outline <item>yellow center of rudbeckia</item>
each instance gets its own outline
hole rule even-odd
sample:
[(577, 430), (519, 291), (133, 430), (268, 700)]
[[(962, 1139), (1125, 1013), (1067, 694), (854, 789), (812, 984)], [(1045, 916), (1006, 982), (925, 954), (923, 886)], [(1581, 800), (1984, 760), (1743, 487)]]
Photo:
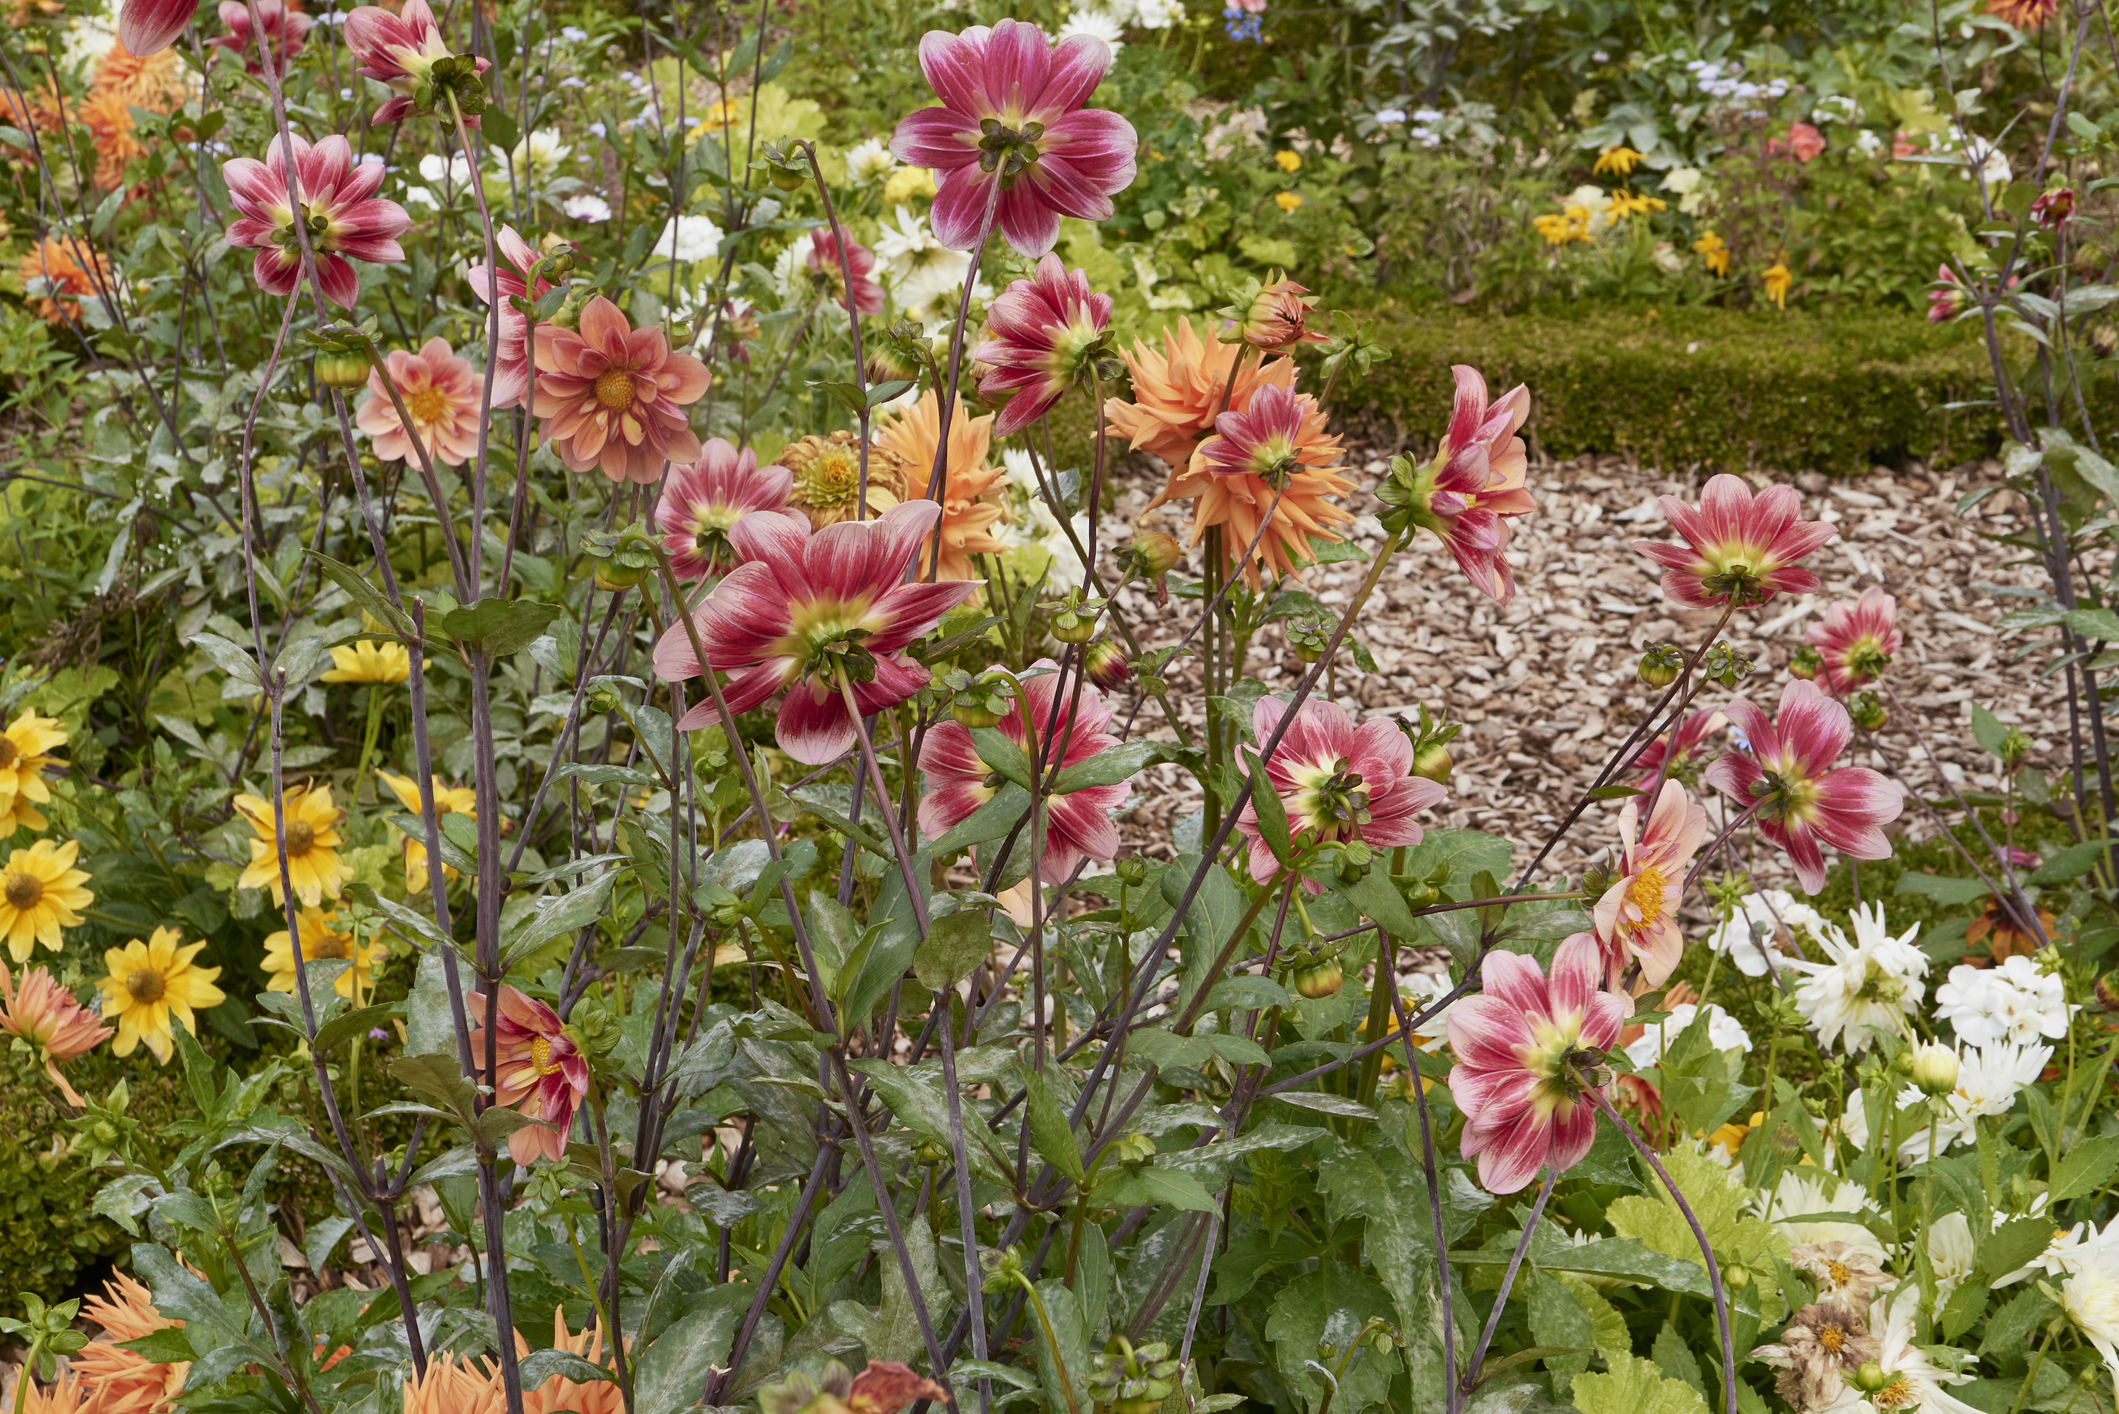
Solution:
[(430, 424), (440, 420), (449, 409), (450, 401), (446, 394), (433, 386), (416, 391), (405, 400), (415, 422)]
[(41, 900), (43, 893), (43, 883), (31, 874), (17, 872), (7, 876), (4, 894), (7, 903), (18, 910), (26, 911), (36, 906)]
[(162, 999), (166, 990), (165, 979), (159, 971), (150, 967), (137, 969), (128, 974), (125, 980), (126, 991), (135, 1003), (150, 1004)]
[(858, 453), (852, 446), (833, 444), (820, 451), (797, 475), (797, 495), (804, 505), (826, 507), (848, 502), (858, 494), (859, 466)]
[(286, 851), (290, 860), (305, 856), (315, 846), (315, 832), (312, 826), (306, 822), (294, 821), (286, 825)]
[(20, 757), (20, 750), (12, 740), (4, 736), (0, 736), (0, 769), (12, 767)]
[(613, 367), (607, 370), (596, 379), (594, 389), (597, 400), (604, 408), (614, 411), (623, 411), (631, 407), (637, 398), (633, 374), (628, 370)]
[(1629, 886), (1626, 895), (1628, 903), (1639, 912), (1644, 920), (1658, 918), (1662, 911), (1667, 891), (1666, 881), (1660, 869), (1652, 866), (1640, 871)]
[(533, 1037), (530, 1043), (531, 1058), (538, 1074), (542, 1076), (560, 1073), (561, 1065), (550, 1061), (551, 1043), (549, 1039), (541, 1035)]

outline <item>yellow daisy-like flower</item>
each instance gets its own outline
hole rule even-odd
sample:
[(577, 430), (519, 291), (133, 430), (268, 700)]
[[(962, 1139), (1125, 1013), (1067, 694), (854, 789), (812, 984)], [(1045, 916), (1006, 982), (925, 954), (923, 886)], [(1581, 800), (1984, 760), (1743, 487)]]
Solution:
[[(334, 805), (329, 785), (286, 788), (283, 801), (288, 871), (296, 895), (307, 905), (318, 906), (323, 897), (338, 898), (343, 884), (354, 873), (337, 852), (342, 840), (336, 828), (345, 813)], [(284, 893), (278, 865), (272, 804), (259, 797), (246, 794), (235, 797), (234, 806), (251, 824), (256, 837), (251, 842), (252, 860), (238, 882), (241, 888), (269, 888), (276, 904), (284, 904)]]
[(78, 840), (58, 844), (42, 839), (26, 849), (13, 850), (4, 873), (0, 873), (0, 930), (16, 963), (27, 962), (38, 942), (55, 951), (62, 946), (62, 929), (80, 925), (84, 921), (79, 912), (93, 902), (94, 894), (82, 886), (90, 875), (73, 867), (79, 852)]
[[(304, 908), (297, 919), (304, 961), (339, 959), (352, 964), (336, 978), (335, 989), (342, 998), (371, 993), (373, 964), (388, 955), (387, 947), (379, 942), (362, 946), (353, 934), (338, 930), (335, 914), (316, 908)], [(294, 993), (296, 985), (296, 969), (286, 929), (271, 934), (264, 940), (265, 954), (262, 965), (269, 977), (267, 990)]]
[(1773, 301), (1777, 308), (1785, 310), (1786, 298), (1793, 284), (1792, 273), (1783, 254), (1762, 275), (1766, 296)]
[(116, 1020), (117, 1034), (111, 1049), (116, 1056), (128, 1056), (143, 1041), (160, 1062), (166, 1064), (173, 1053), (172, 1016), (196, 1035), (195, 1011), (209, 1009), (225, 1001), (225, 994), (214, 983), (222, 969), (197, 967), (192, 960), (205, 946), (204, 941), (181, 946), (181, 934), (173, 928), (157, 928), (149, 940), (134, 939), (123, 948), (112, 948), (105, 953), (108, 975), (98, 983), (103, 993), (102, 1014), (106, 1020)]
[(1702, 256), (1704, 265), (1711, 274), (1720, 277), (1728, 275), (1731, 257), (1729, 249), (1715, 231), (1705, 231), (1692, 245), (1694, 252)]
[[(437, 774), (431, 781), (437, 818), (452, 813), (460, 813), (476, 819), (476, 793), (470, 786), (449, 788)], [(416, 895), (426, 891), (429, 881), (425, 843), (409, 834), (403, 840), (405, 881), (408, 894)], [(390, 789), (407, 811), (417, 814), (421, 812), (419, 787), (413, 778), (378, 770), (377, 775)], [(444, 881), (452, 881), (458, 877), (458, 870), (444, 862)]]
[(409, 650), (401, 643), (360, 640), (350, 646), (341, 645), (330, 648), (335, 667), (321, 675), (321, 681), (340, 683), (392, 684), (406, 682), (410, 674)]
[(1613, 220), (1623, 220), (1632, 216), (1667, 210), (1667, 204), (1662, 199), (1620, 190), (1611, 193), (1611, 205), (1609, 209)]
[(905, 166), (897, 169), (886, 179), (883, 191), (883, 209), (888, 210), (898, 205), (908, 204), (916, 198), (933, 199), (938, 192), (933, 175), (928, 169), (915, 166)]
[(49, 819), (20, 795), (0, 796), (0, 841), (10, 840), (25, 826), (36, 833), (49, 828)]
[(69, 740), (56, 719), (41, 716), (27, 709), (0, 734), (0, 797), (9, 797), (42, 804), (51, 800), (49, 788), (42, 775), (45, 766), (68, 764), (50, 754)]
[(1304, 204), (1304, 198), (1297, 193), (1290, 191), (1284, 191), (1276, 194), (1274, 199), (1276, 204), (1286, 213), (1292, 213)]
[(1603, 151), (1597, 159), (1593, 167), (1593, 174), (1615, 173), (1622, 176), (1630, 175), (1634, 168), (1643, 158), (1644, 154), (1623, 145), (1619, 145)]
[(1291, 174), (1299, 171), (1303, 164), (1301, 156), (1292, 150), (1281, 150), (1275, 153), (1275, 161), (1284, 171)]

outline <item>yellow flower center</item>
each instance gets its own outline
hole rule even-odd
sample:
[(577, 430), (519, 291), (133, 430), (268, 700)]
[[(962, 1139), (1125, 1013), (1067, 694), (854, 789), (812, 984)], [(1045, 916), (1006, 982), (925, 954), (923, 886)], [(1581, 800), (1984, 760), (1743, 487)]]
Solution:
[(407, 400), (407, 406), (415, 421), (422, 424), (431, 424), (440, 420), (449, 409), (450, 401), (446, 394), (434, 387), (428, 387), (412, 394)]
[(1843, 1287), (1851, 1283), (1852, 1273), (1849, 1267), (1844, 1263), (1830, 1260), (1827, 1264), (1827, 1271), (1830, 1279), (1835, 1286)]
[(1658, 918), (1663, 910), (1666, 894), (1666, 881), (1660, 869), (1651, 865), (1637, 874), (1628, 888), (1626, 897), (1629, 903), (1640, 912), (1644, 920)]
[(166, 981), (159, 971), (149, 967), (135, 970), (128, 974), (125, 981), (126, 990), (135, 1003), (150, 1004), (162, 999), (166, 990)]
[(21, 754), (19, 749), (12, 740), (4, 736), (0, 736), (0, 770), (14, 766)]
[(1837, 1355), (1845, 1344), (1845, 1332), (1837, 1326), (1827, 1325), (1817, 1329), (1817, 1337), (1819, 1344), (1828, 1352)]
[(798, 474), (797, 494), (802, 503), (813, 506), (831, 506), (849, 501), (858, 494), (859, 470), (858, 454), (852, 446), (833, 444), (820, 451)]
[(315, 832), (312, 826), (306, 822), (294, 821), (288, 823), (285, 829), (287, 854), (290, 860), (303, 857), (312, 850), (315, 844)]
[(530, 1047), (532, 1060), (538, 1074), (542, 1076), (559, 1073), (562, 1067), (550, 1060), (552, 1046), (549, 1039), (541, 1035), (531, 1038)]
[(594, 389), (597, 400), (604, 408), (614, 411), (622, 411), (632, 406), (636, 397), (634, 379), (631, 371), (614, 367), (607, 370), (596, 379)]
[(1908, 1408), (1918, 1403), (1918, 1396), (1909, 1379), (1903, 1375), (1899, 1375), (1883, 1388), (1870, 1396), (1871, 1403), (1878, 1409), (1891, 1410)]
[(7, 876), (4, 894), (7, 903), (15, 909), (26, 911), (38, 905), (43, 895), (43, 883), (32, 874), (17, 872)]
[(350, 936), (341, 934), (325, 933), (313, 944), (310, 956), (312, 960), (334, 959), (339, 960), (350, 960), (353, 956)]

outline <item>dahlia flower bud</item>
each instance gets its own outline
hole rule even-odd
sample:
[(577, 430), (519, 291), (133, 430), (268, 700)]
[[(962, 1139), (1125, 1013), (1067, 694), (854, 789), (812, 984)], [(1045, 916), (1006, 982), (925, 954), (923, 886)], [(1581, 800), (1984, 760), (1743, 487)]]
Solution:
[(1956, 1087), (1959, 1071), (1959, 1058), (1953, 1049), (1936, 1042), (1929, 1042), (1913, 1049), (1908, 1058), (1908, 1070), (1914, 1085), (1931, 1097), (1946, 1094)]
[(2108, 973), (2097, 979), (2093, 989), (2094, 996), (2093, 1009), (2104, 1013), (2119, 1012), (2119, 979)]
[(1855, 724), (1870, 732), (1879, 731), (1888, 721), (1888, 713), (1879, 695), (1873, 691), (1864, 691), (1847, 703), (1849, 713)]
[(1675, 644), (1659, 643), (1650, 646), (1643, 654), (1638, 665), (1638, 674), (1643, 683), (1652, 688), (1668, 687), (1675, 680), (1683, 665), (1683, 654)]
[(1854, 1375), (1854, 1382), (1858, 1388), (1868, 1393), (1874, 1393), (1882, 1390), (1889, 1382), (1890, 1377), (1876, 1361), (1868, 1361), (1859, 1366)]
[(1128, 574), (1151, 581), (1155, 587), (1159, 604), (1165, 606), (1169, 603), (1165, 576), (1183, 559), (1183, 548), (1174, 536), (1159, 530), (1136, 535), (1124, 553), (1123, 564)]
[(592, 1062), (609, 1058), (621, 1038), (616, 1022), (604, 1007), (590, 1000), (584, 1000), (575, 1008), (565, 1028), (565, 1034)]
[(1447, 783), (1453, 770), (1453, 758), (1446, 745), (1437, 740), (1416, 748), (1412, 770), (1413, 774), (1437, 783)]
[(1048, 629), (1055, 640), (1066, 643), (1085, 643), (1095, 636), (1101, 601), (1084, 598), (1080, 590), (1072, 590), (1061, 600), (1048, 602), (1041, 606), (1054, 614)]
[(1285, 629), (1288, 646), (1305, 665), (1312, 665), (1318, 662), (1330, 645), (1332, 623), (1316, 616), (1306, 616), (1290, 622)]
[(1797, 648), (1791, 655), (1788, 669), (1792, 677), (1811, 681), (1824, 668), (1822, 656), (1816, 647), (1807, 643)]
[(1952, 269), (1946, 263), (1938, 266), (1937, 287), (1929, 290), (1927, 318), (1932, 324), (1947, 322), (1961, 313), (1968, 303), (1968, 294)]
[(1015, 682), (1004, 673), (989, 670), (974, 677), (960, 671), (949, 673), (943, 683), (954, 692), (949, 706), (953, 719), (966, 728), (993, 727), (1012, 711), (1015, 697)]
[(1224, 312), (1236, 322), (1239, 339), (1269, 353), (1283, 353), (1299, 345), (1330, 342), (1327, 336), (1307, 330), (1307, 315), (1318, 301), (1302, 286), (1275, 273), (1272, 281), (1263, 285), (1249, 285), (1239, 290), (1237, 302)]
[(1716, 643), (1710, 648), (1702, 661), (1701, 670), (1703, 679), (1727, 688), (1732, 688), (1752, 671), (1753, 663), (1725, 641)]
[(366, 355), (358, 352), (321, 352), (315, 357), (314, 368), (318, 382), (326, 386), (341, 389), (351, 389), (363, 386), (367, 383), (370, 371), (370, 361)]
[(1104, 692), (1117, 692), (1134, 681), (1135, 674), (1125, 651), (1117, 644), (1107, 639), (1092, 644), (1085, 652), (1084, 667), (1091, 681)]
[(1138, 887), (1145, 882), (1147, 873), (1146, 862), (1138, 856), (1129, 856), (1116, 860), (1113, 867), (1115, 876), (1121, 884), (1130, 887)]

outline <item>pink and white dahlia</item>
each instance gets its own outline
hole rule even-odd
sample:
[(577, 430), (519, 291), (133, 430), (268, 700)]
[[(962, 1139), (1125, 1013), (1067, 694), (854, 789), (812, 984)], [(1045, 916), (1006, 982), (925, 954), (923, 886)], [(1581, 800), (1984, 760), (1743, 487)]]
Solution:
[(387, 461), (415, 459), (414, 437), (434, 461), (458, 467), (476, 453), (479, 438), (482, 380), (471, 362), (455, 354), (446, 340), (433, 336), (416, 353), (393, 349), (383, 361), (413, 422), (410, 432), (405, 428), (381, 372), (371, 368), (367, 392), (356, 413), (356, 424), (371, 437), (377, 458)]
[(1662, 586), (1668, 599), (1688, 607), (1703, 608), (1764, 603), (1778, 592), (1812, 593), (1822, 588), (1819, 578), (1799, 563), (1837, 533), (1831, 523), (1801, 521), (1799, 493), (1785, 485), (1772, 485), (1755, 497), (1747, 483), (1735, 475), (1721, 474), (1708, 479), (1697, 509), (1670, 495), (1660, 498), (1665, 514), (1686, 543), (1634, 541), (1633, 549), (1664, 567)]
[(683, 409), (706, 393), (710, 379), (705, 364), (690, 355), (671, 351), (661, 327), (634, 329), (615, 304), (598, 295), (581, 307), (577, 330), (542, 324), (535, 328), (536, 385), (532, 411), (543, 420), (541, 430), (571, 472), (599, 469), (612, 481), (655, 482), (665, 463), (697, 460), (703, 451)]
[(748, 516), (776, 516), (800, 523), (800, 513), (787, 508), (794, 474), (780, 465), (761, 469), (749, 447), (739, 451), (723, 438), (707, 439), (698, 462), (671, 470), (655, 515), (677, 579), (688, 581), (724, 572), (738, 560), (729, 537), (736, 525)]
[[(1419, 844), (1425, 832), (1414, 816), (1438, 804), (1448, 793), (1443, 785), (1412, 774), (1415, 754), (1411, 743), (1390, 719), (1376, 717), (1356, 727), (1346, 710), (1333, 703), (1308, 698), (1264, 765), (1266, 781), (1254, 783), (1254, 790), (1269, 786), (1280, 799), (1295, 845), (1360, 841), (1378, 849)], [(1236, 824), (1249, 843), (1249, 865), (1253, 878), (1262, 883), (1273, 878), (1280, 865), (1259, 830), (1255, 803), (1247, 803)], [(1270, 739), (1288, 709), (1285, 701), (1266, 696), (1254, 706), (1253, 731), (1260, 744)]]
[[(1031, 666), (1036, 675), (1024, 680), (1022, 704), (1032, 723), (1027, 740), (1020, 711), (1007, 712), (994, 726), (1037, 762), (1048, 740), (1066, 743), (1062, 767), (1077, 765), (1117, 746), (1120, 740), (1108, 730), (1111, 712), (1099, 691), (1084, 683), (1076, 706), (1072, 677), (1067, 678), (1063, 696), (1054, 704), (1062, 680), (1051, 660), (1043, 658)], [(919, 806), (918, 821), (924, 836), (934, 841), (959, 824), (999, 793), (999, 775), (978, 753), (972, 734), (957, 721), (943, 719), (928, 732), (918, 762), (928, 778), (929, 792)], [(1039, 797), (1046, 805), (1044, 847), (1038, 872), (1047, 885), (1064, 883), (1084, 858), (1107, 862), (1114, 857), (1120, 840), (1111, 815), (1129, 796), (1130, 780)]]
[(1549, 980), (1534, 958), (1502, 949), (1489, 953), (1482, 967), (1483, 993), (1459, 999), (1447, 1013), (1449, 1040), (1458, 1060), (1447, 1081), (1454, 1100), (1467, 1116), (1461, 1152), (1478, 1160), (1481, 1185), (1503, 1195), (1521, 1190), (1546, 1166), (1562, 1172), (1582, 1160), (1594, 1142), (1597, 1114), (1590, 1090), (1610, 1096), (1610, 1072), (1602, 1067), (1633, 1007), (1630, 998), (1602, 990), (1603, 968), (1595, 936), (1582, 932), (1565, 939), (1555, 954)]
[[(374, 196), (384, 178), (384, 166), (379, 162), (355, 163), (347, 139), (334, 134), (313, 145), (299, 135), (291, 135), (295, 171), (322, 296), (349, 310), (359, 295), (359, 279), (349, 260), (396, 264), (406, 257), (396, 238), (410, 228), (411, 220), (400, 204)], [(281, 297), (293, 293), (301, 279), (301, 245), (289, 196), (286, 146), (275, 140), (264, 163), (248, 157), (229, 160), (222, 169), (232, 202), (241, 214), (225, 230), (231, 246), (255, 249), (254, 275), (262, 290)]]
[(1413, 475), (1407, 503), (1413, 523), (1427, 528), (1441, 538), (1476, 589), (1502, 603), (1514, 595), (1513, 575), (1505, 557), (1509, 536), (1506, 519), (1532, 512), (1536, 504), (1525, 486), (1527, 463), (1525, 444), (1517, 434), (1531, 411), (1529, 391), (1521, 384), (1490, 403), (1484, 378), (1474, 367), (1454, 365), (1455, 399), (1447, 432), (1433, 460)]
[(1896, 624), (1896, 599), (1878, 587), (1870, 586), (1854, 604), (1831, 605), (1819, 622), (1806, 630), (1806, 640), (1818, 649), (1821, 659), (1820, 675), (1827, 693), (1841, 698), (1879, 677), (1902, 646)]
[(988, 312), (985, 338), (972, 357), (988, 369), (979, 384), (981, 396), (991, 405), (997, 394), (1013, 394), (997, 416), (993, 435), (1005, 437), (1037, 421), (1078, 382), (1088, 362), (1102, 350), (1112, 309), (1111, 296), (1093, 292), (1082, 270), (1067, 271), (1056, 254), (1041, 257), (1033, 278), (1015, 280), (993, 303)]
[(1616, 989), (1627, 966), (1638, 959), (1643, 981), (1657, 987), (1670, 975), (1681, 958), (1684, 939), (1675, 917), (1690, 863), (1705, 839), (1705, 808), (1690, 800), (1679, 781), (1665, 780), (1643, 830), (1637, 801), (1628, 799), (1622, 807), (1619, 820), (1621, 850), (1618, 874), (1593, 909), (1594, 930), (1605, 962), (1606, 985)]
[[(567, 1129), (590, 1084), (587, 1063), (565, 1031), (564, 1025), (552, 1007), (504, 983), (499, 993), (495, 1015), (496, 1077), (480, 1077), (494, 1087), (494, 1100), (534, 1122), (514, 1130), (508, 1137), (509, 1154), (518, 1165), (526, 1166), (540, 1158), (559, 1163), (564, 1157)], [(472, 1057), (482, 1071), (486, 1053), (486, 996), (475, 992), (470, 999)]]
[(520, 296), (536, 302), (554, 288), (551, 282), (539, 274), (532, 292), (530, 278), (542, 255), (511, 226), (502, 225), (496, 234), (496, 251), (507, 262), (496, 271), (481, 260), (468, 266), (467, 279), (477, 297), (490, 305), (497, 296), (501, 302), (499, 318), (499, 353), (496, 363), (493, 396), (493, 407), (518, 406), (528, 389), (530, 356), (528, 344), (529, 316), (514, 309), (510, 298)]
[(196, 10), (196, 0), (122, 0), (117, 21), (118, 44), (129, 54), (144, 59), (168, 47), (190, 22)]
[(1746, 808), (1758, 806), (1754, 819), (1760, 832), (1787, 854), (1806, 893), (1816, 895), (1827, 880), (1819, 840), (1856, 859), (1885, 859), (1893, 849), (1879, 827), (1898, 817), (1903, 805), (1898, 792), (1878, 772), (1862, 767), (1831, 768), (1853, 736), (1848, 711), (1808, 681), (1794, 680), (1784, 687), (1774, 721), (1744, 698), (1732, 702), (1727, 711), (1749, 751), (1729, 751), (1707, 769), (1704, 779)]
[[(900, 504), (875, 520), (838, 522), (811, 534), (793, 517), (746, 515), (728, 533), (740, 562), (691, 614), (710, 669), (729, 674), (724, 701), (731, 712), (747, 711), (786, 687), (775, 730), (780, 747), (805, 765), (829, 765), (856, 745), (856, 733), (841, 686), (847, 683), (864, 716), (912, 698), (930, 677), (925, 667), (903, 655), (902, 649), (932, 630), (944, 614), (976, 592), (972, 582), (904, 582), (907, 571), (942, 511), (936, 502), (917, 500)], [(665, 682), (697, 677), (702, 670), (683, 622), (666, 630), (654, 651), (654, 670)], [(710, 696), (687, 712), (678, 726), (693, 730), (718, 718)]]
[[(314, 21), (306, 14), (289, 10), (283, 0), (256, 0), (258, 16), (263, 28), (266, 49), (272, 57), (276, 73), (285, 75), (287, 62), (300, 53)], [(262, 75), (265, 69), (253, 40), (249, 6), (242, 0), (221, 0), (217, 12), (228, 33), (205, 40), (207, 46), (228, 49), (243, 59), (249, 74)]]
[(1094, 36), (1073, 35), (1052, 46), (1037, 26), (1006, 18), (991, 28), (977, 24), (956, 35), (930, 30), (920, 42), (920, 66), (942, 106), (922, 109), (900, 120), (890, 148), (902, 162), (934, 171), (940, 186), (930, 214), (936, 237), (951, 247), (971, 250), (996, 223), (1008, 242), (1024, 256), (1039, 258), (1054, 248), (1063, 215), (1099, 222), (1113, 213), (1112, 195), (1128, 186), (1135, 175), (1136, 134), (1131, 124), (1116, 114), (1084, 107), (1114, 61), (1109, 45)]
[(881, 313), (884, 303), (884, 293), (875, 276), (876, 258), (871, 250), (851, 238), (842, 228), (817, 228), (807, 233), (805, 260), (810, 279), (820, 293), (850, 312), (866, 317)]
[(1215, 434), (1202, 443), (1197, 453), (1205, 470), (1217, 476), (1256, 477), (1274, 490), (1284, 490), (1299, 475), (1337, 469), (1342, 455), (1336, 440), (1320, 438), (1325, 417), (1313, 397), (1270, 382), (1258, 388), (1247, 409), (1223, 411), (1215, 419)]
[[(348, 14), (343, 26), (344, 41), (362, 66), (358, 72), (391, 88), (396, 95), (376, 109), (370, 125), (379, 126), (418, 113), (436, 111), (453, 118), (446, 101), (435, 92), (454, 81), (454, 75), (436, 75), (438, 61), (458, 62), (443, 39), (427, 0), (406, 0), (398, 15), (373, 5), (358, 6)], [(466, 110), (462, 119), (467, 126), (479, 127), (479, 116)], [(491, 66), (487, 59), (475, 58), (475, 72), (481, 75)]]
[[(1628, 768), (1637, 773), (1652, 776), (1659, 774), (1671, 779), (1690, 783), (1714, 751), (1700, 749), (1707, 739), (1727, 727), (1727, 717), (1718, 709), (1705, 709), (1689, 715), (1674, 733), (1660, 735), (1641, 749)], [(1666, 753), (1671, 753), (1668, 768), (1664, 764)]]
[(1969, 301), (1965, 287), (1947, 263), (1939, 264), (1935, 288), (1929, 289), (1927, 318), (1932, 324), (1948, 322), (1962, 312)]

